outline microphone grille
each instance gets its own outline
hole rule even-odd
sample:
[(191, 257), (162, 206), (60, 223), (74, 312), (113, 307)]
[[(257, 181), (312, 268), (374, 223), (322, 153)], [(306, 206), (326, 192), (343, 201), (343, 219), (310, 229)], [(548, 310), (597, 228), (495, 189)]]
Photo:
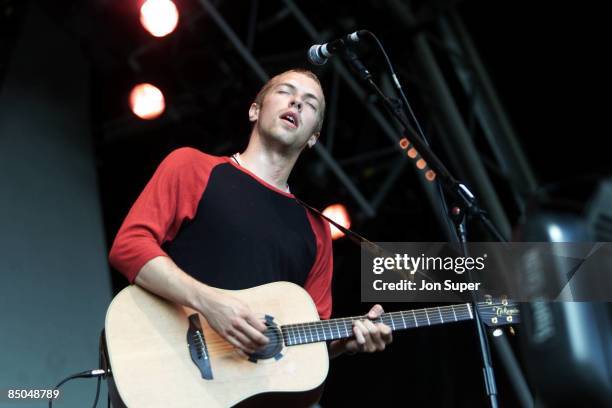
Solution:
[(323, 57), (320, 53), (319, 50), (321, 46), (322, 45), (315, 44), (309, 48), (307, 55), (308, 61), (315, 65), (323, 65), (327, 62), (327, 58)]

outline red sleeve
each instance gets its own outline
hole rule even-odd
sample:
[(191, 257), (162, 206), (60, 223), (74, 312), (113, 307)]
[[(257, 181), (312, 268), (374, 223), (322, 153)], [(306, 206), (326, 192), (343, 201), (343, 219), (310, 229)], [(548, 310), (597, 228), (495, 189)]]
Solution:
[(317, 255), (313, 266), (309, 274), (305, 284), (305, 288), (315, 302), (319, 315), (321, 319), (329, 319), (332, 311), (332, 295), (331, 291), (333, 268), (332, 241), (330, 228), (328, 222), (306, 210), (311, 225), (315, 234), (316, 241)]
[(146, 262), (158, 256), (167, 256), (160, 246), (164, 243), (173, 239), (184, 221), (193, 219), (200, 199), (205, 189), (212, 168), (224, 159), (205, 154), (193, 148), (181, 148), (170, 153), (162, 162), (130, 210), (116, 236), (109, 255), (111, 265), (125, 275), (131, 284), (133, 283), (139, 271)]

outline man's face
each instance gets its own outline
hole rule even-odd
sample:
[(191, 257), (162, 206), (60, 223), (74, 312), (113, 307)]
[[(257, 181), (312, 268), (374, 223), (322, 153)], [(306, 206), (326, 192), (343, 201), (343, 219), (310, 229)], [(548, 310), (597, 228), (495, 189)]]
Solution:
[(321, 88), (315, 80), (301, 73), (289, 72), (278, 77), (266, 94), (261, 105), (252, 104), (249, 113), (250, 122), (255, 122), (259, 135), (271, 142), (277, 143), (288, 149), (300, 151), (307, 144), (313, 146), (319, 135), (316, 131), (319, 119), (319, 111), (322, 107), (323, 96)]

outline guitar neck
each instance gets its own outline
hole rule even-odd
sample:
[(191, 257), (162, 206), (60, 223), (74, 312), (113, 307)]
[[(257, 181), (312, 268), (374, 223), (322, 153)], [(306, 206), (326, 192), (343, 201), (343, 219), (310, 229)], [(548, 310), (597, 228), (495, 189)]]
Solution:
[[(382, 314), (379, 318), (371, 321), (383, 323), (390, 327), (393, 331), (461, 321), (474, 319), (472, 307), (469, 303), (452, 305), (386, 313)], [(281, 328), (285, 345), (290, 346), (353, 337), (353, 321), (365, 318), (364, 316), (340, 318), (307, 323), (284, 325)]]

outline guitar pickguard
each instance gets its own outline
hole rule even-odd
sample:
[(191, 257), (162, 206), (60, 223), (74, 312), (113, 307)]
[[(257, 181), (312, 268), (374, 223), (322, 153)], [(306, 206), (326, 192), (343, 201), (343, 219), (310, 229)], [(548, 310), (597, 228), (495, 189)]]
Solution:
[(274, 317), (266, 314), (265, 319), (266, 330), (265, 330), (264, 334), (269, 340), (268, 344), (262, 349), (249, 355), (249, 361), (255, 363), (259, 360), (273, 358), (276, 360), (282, 359), (283, 337), (280, 329), (274, 321)]

